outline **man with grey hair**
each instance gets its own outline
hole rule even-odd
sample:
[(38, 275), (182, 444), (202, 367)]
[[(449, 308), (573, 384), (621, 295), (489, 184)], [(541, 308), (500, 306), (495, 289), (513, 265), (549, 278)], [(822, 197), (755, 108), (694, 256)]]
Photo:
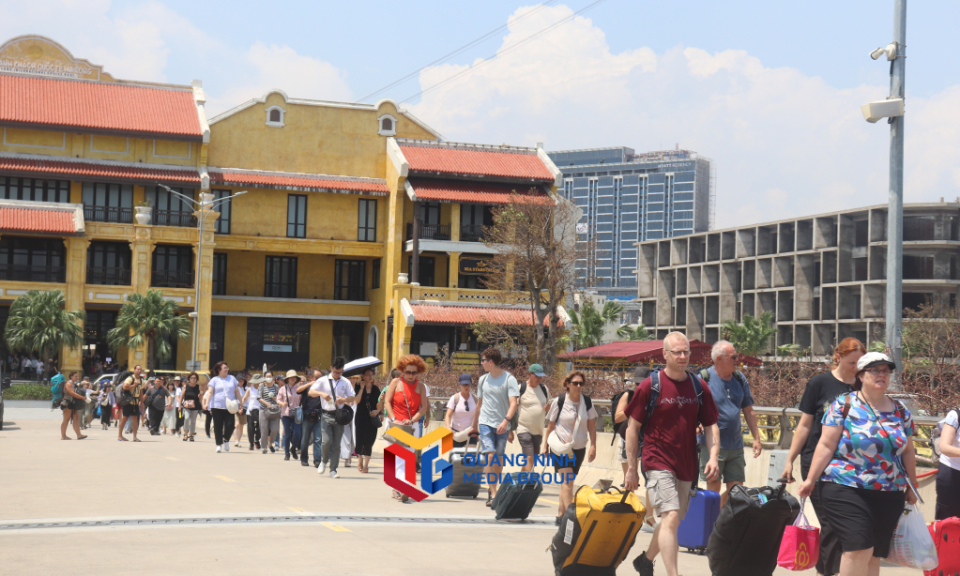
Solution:
[[(701, 371), (701, 377), (708, 384), (719, 413), (719, 421), (720, 449), (718, 459), (719, 475), (713, 480), (708, 480), (701, 471), (701, 478), (707, 481), (707, 489), (720, 493), (722, 483), (726, 484), (726, 490), (721, 496), (721, 507), (725, 504), (732, 487), (745, 482), (745, 456), (740, 414), (742, 412), (753, 436), (753, 457), (759, 458), (762, 448), (756, 416), (752, 407), (754, 402), (749, 385), (745, 377), (737, 368), (739, 356), (733, 344), (725, 340), (720, 340), (713, 347), (711, 353), (713, 366)], [(700, 467), (702, 472), (707, 464), (706, 455), (701, 451)]]
[(663, 340), (663, 350), (666, 366), (639, 384), (626, 410), (629, 422), (626, 437), (626, 445), (628, 469), (625, 480), (625, 490), (634, 491), (639, 487), (638, 454), (641, 458), (649, 502), (661, 520), (655, 529), (649, 548), (635, 559), (633, 564), (641, 576), (654, 576), (654, 559), (661, 553), (668, 576), (677, 576), (678, 546), (677, 531), (688, 507), (693, 484), (697, 477), (697, 425), (703, 425), (709, 455), (705, 470), (708, 481), (717, 477), (718, 439), (717, 410), (709, 388), (703, 384), (698, 376), (687, 371), (691, 352), (689, 341), (683, 333), (672, 332)]

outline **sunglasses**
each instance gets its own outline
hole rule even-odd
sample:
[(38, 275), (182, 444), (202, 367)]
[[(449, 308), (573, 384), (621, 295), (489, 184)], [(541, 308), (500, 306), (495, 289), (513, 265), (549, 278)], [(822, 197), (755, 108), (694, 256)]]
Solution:
[(583, 386), (585, 382), (581, 381), (571, 381), (570, 384), (572, 385), (579, 386)]
[(404, 373), (407, 375), (414, 375), (414, 376), (419, 374), (419, 372), (415, 371), (405, 371)]

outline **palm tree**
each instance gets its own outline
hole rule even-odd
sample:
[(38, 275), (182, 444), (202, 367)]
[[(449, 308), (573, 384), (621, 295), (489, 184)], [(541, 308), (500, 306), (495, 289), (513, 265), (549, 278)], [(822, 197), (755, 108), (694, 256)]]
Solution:
[(139, 348), (146, 344), (148, 348), (148, 364), (147, 369), (156, 368), (157, 363), (168, 359), (172, 356), (171, 338), (184, 339), (189, 337), (190, 320), (187, 316), (178, 314), (178, 306), (176, 302), (164, 299), (161, 290), (148, 290), (147, 295), (133, 294), (121, 308), (116, 320), (115, 327), (107, 333), (108, 345), (115, 351), (121, 346), (125, 346), (129, 349)]
[(803, 351), (800, 345), (796, 344), (783, 344), (776, 347), (776, 356), (781, 357), (799, 357)]
[(641, 325), (634, 327), (628, 325), (624, 325), (617, 329), (617, 334), (621, 341), (646, 341), (654, 339), (654, 335), (647, 330), (645, 326)]
[(722, 325), (722, 330), (726, 339), (732, 343), (739, 353), (755, 357), (769, 348), (769, 339), (778, 332), (774, 324), (774, 317), (772, 311), (766, 311), (758, 319), (748, 314), (744, 315), (742, 324), (729, 321)]
[(69, 312), (65, 310), (65, 298), (61, 290), (49, 291), (31, 290), (14, 301), (10, 307), (4, 335), (8, 349), (41, 354), (41, 358), (44, 362), (65, 345), (74, 349), (79, 348), (84, 342), (82, 323), (85, 319), (85, 313), (81, 310)]

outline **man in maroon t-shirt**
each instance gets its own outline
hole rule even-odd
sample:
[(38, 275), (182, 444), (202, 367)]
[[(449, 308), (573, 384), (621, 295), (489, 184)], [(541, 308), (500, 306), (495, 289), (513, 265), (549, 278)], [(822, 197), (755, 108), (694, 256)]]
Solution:
[[(641, 456), (649, 502), (662, 520), (654, 532), (649, 549), (634, 560), (634, 566), (642, 576), (653, 576), (654, 559), (661, 551), (668, 576), (677, 576), (678, 548), (677, 533), (680, 522), (685, 516), (693, 483), (697, 479), (699, 463), (696, 452), (698, 423), (703, 425), (709, 457), (703, 474), (710, 481), (718, 475), (719, 433), (717, 424), (719, 415), (708, 385), (702, 383), (702, 402), (698, 402), (695, 386), (686, 370), (690, 356), (689, 341), (681, 332), (672, 332), (663, 340), (666, 369), (659, 371), (660, 393), (658, 403), (644, 429), (644, 444)], [(624, 489), (634, 491), (640, 486), (637, 465), (640, 427), (647, 419), (647, 405), (650, 399), (652, 378), (647, 378), (637, 388), (625, 412), (629, 416), (626, 443), (628, 468)]]

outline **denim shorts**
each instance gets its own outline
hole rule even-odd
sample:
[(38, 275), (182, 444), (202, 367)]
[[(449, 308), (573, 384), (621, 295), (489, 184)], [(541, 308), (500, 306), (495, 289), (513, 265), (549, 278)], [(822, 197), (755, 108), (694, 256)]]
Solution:
[(495, 452), (499, 456), (503, 456), (505, 453), (509, 431), (502, 434), (496, 434), (496, 427), (489, 426), (481, 423), (479, 427), (481, 442), (481, 451), (486, 454)]

